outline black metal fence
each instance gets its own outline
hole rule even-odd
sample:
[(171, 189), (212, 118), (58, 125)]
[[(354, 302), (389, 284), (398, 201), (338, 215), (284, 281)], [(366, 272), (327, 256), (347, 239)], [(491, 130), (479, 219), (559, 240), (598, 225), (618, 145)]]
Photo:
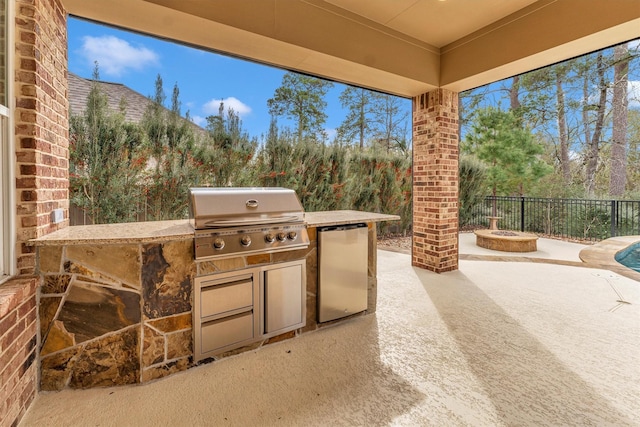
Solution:
[[(499, 228), (517, 230), (555, 236), (563, 238), (597, 241), (616, 236), (640, 235), (640, 200), (629, 201), (615, 200), (558, 199), (523, 197), (495, 197), (497, 215), (500, 219), (498, 224)], [(494, 197), (490, 196), (485, 198), (484, 202), (473, 207), (467, 218), (467, 223), (460, 226), (488, 226), (487, 216), (491, 216)]]
[[(495, 197), (497, 215), (500, 219), (498, 225), (500, 229), (521, 231), (570, 239), (597, 241), (616, 236), (640, 235), (640, 200), (626, 201), (612, 200), (561, 199), (522, 197)], [(493, 197), (488, 195), (483, 202), (472, 207), (469, 212), (460, 213), (461, 228), (488, 227), (488, 217), (492, 214)], [(92, 224), (91, 219), (85, 211), (71, 204), (69, 213), (71, 225)], [(146, 215), (140, 214), (138, 221), (147, 221)]]

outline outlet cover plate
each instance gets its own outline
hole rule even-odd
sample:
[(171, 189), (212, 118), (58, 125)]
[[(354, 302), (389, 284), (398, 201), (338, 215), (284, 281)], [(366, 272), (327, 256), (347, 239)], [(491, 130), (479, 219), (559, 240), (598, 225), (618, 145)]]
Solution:
[(51, 214), (52, 223), (56, 224), (61, 223), (64, 219), (64, 212), (62, 208), (57, 208), (59, 209), (54, 209)]

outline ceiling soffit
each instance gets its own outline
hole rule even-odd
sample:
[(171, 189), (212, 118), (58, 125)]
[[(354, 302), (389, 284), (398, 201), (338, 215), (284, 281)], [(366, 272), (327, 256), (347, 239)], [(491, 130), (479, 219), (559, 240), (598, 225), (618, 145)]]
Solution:
[[(440, 87), (460, 91), (491, 82), (617, 43), (640, 37), (640, 0), (590, 0), (588, 11), (581, 0), (447, 0), (465, 10), (456, 18), (425, 18), (443, 5), (434, 0), (250, 0), (115, 0), (105, 1), (61, 0), (70, 14), (239, 57), (403, 96), (411, 97)], [(496, 11), (486, 12), (486, 7), (493, 7)], [(436, 35), (433, 28), (442, 28)], [(511, 12), (515, 5), (521, 9)]]
[(456, 91), (461, 91), (552, 64), (626, 41), (640, 37), (640, 0), (590, 0), (586, 9), (584, 0), (541, 0), (480, 30), (443, 47), (441, 51), (440, 85)]
[[(276, 64), (284, 67), (343, 81), (342, 73), (359, 75), (365, 86), (371, 86), (368, 75), (376, 70), (390, 77), (399, 76), (413, 81), (422, 87), (436, 88), (439, 82), (440, 49), (321, 1), (307, 0), (274, 0), (257, 2), (245, 0), (230, 2), (226, 0), (209, 0), (204, 8), (201, 0), (147, 0), (148, 2), (187, 15), (247, 32), (247, 37), (258, 38), (257, 42), (264, 54), (279, 56), (285, 44), (305, 50), (304, 58), (284, 58), (285, 62)], [(332, 65), (336, 65), (337, 59), (343, 62), (338, 69), (321, 66), (326, 61)], [(413, 66), (417, 62), (424, 64), (420, 67)], [(258, 7), (246, 7), (249, 3)], [(312, 63), (316, 66), (312, 69), (308, 67)]]
[(509, 15), (513, 14), (537, 1), (535, 0), (462, 0), (439, 1), (429, 0), (324, 0), (316, 3), (328, 3), (374, 22), (380, 25), (439, 48), (449, 44)]

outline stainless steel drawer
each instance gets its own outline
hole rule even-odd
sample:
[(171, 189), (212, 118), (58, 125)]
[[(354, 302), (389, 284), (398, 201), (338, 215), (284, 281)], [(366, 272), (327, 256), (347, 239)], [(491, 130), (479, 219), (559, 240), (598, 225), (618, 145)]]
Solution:
[(200, 314), (201, 318), (218, 315), (252, 306), (254, 297), (253, 292), (253, 281), (251, 276), (240, 280), (210, 286), (206, 286), (206, 283), (203, 284), (200, 301)]
[(253, 312), (248, 312), (202, 324), (201, 333), (201, 352), (202, 354), (245, 341), (253, 339), (254, 335), (254, 319)]

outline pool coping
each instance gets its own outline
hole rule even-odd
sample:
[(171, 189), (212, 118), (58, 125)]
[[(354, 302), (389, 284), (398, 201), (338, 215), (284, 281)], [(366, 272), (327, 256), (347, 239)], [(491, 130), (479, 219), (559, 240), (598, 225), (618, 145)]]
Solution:
[(640, 282), (640, 273), (619, 263), (615, 258), (616, 254), (634, 244), (640, 242), (640, 236), (620, 236), (606, 239), (585, 248), (580, 251), (579, 256), (582, 261), (590, 267), (606, 269)]

